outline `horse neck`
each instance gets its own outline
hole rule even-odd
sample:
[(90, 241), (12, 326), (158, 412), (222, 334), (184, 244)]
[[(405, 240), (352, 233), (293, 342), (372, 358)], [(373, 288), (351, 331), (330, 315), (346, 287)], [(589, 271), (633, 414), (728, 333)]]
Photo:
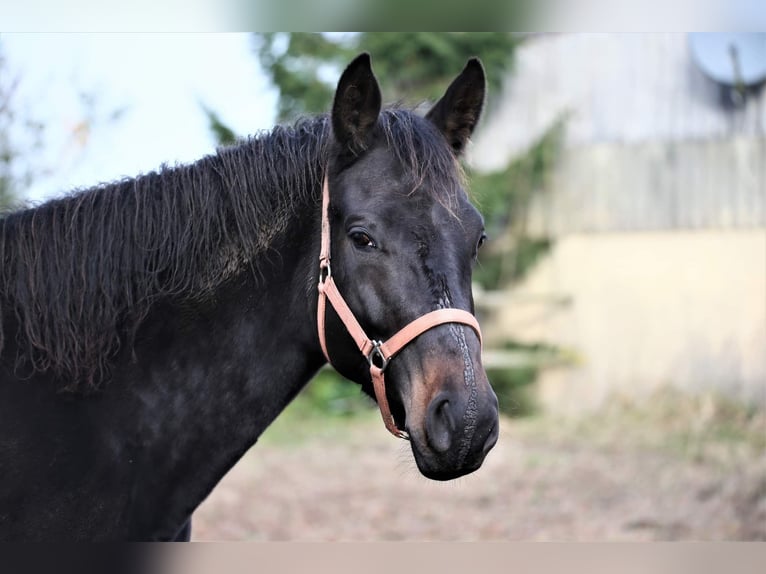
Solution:
[(195, 305), (169, 305), (157, 310), (148, 320), (135, 349), (140, 362), (120, 388), (132, 396), (140, 409), (139, 427), (132, 430), (139, 433), (144, 449), (139, 455), (146, 463), (152, 478), (139, 486), (140, 500), (137, 514), (152, 523), (155, 513), (168, 517), (170, 528), (199, 504), (223, 475), (257, 439), (324, 362), (318, 342), (313, 304), (307, 297), (310, 285), (315, 283), (318, 242), (319, 204), (295, 217), (286, 235), (278, 240), (271, 263), (259, 268), (259, 277), (247, 271), (220, 288), (211, 301)]

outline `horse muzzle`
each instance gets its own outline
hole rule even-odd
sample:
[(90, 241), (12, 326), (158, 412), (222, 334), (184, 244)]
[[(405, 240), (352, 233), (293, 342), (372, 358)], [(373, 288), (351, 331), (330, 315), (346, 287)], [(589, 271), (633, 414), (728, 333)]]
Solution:
[[(436, 480), (450, 480), (470, 473), (480, 468), (485, 458), (497, 441), (499, 432), (498, 401), (482, 369), (473, 379), (466, 373), (440, 380), (439, 388), (427, 402), (421, 412), (408, 417), (407, 429), (410, 435), (413, 453), (420, 472), (428, 478)], [(423, 386), (432, 388), (437, 386), (433, 383)]]

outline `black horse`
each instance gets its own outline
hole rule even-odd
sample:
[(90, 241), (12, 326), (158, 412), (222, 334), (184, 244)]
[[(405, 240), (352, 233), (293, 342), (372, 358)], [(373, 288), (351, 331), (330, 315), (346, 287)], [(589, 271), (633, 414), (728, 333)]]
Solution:
[[(166, 540), (188, 535), (188, 521), (197, 506), (325, 362), (316, 326), (323, 178), (328, 180), (333, 279), (367, 334), (383, 340), (420, 315), (443, 307), (473, 311), (471, 269), (484, 236), (482, 219), (466, 195), (458, 159), (478, 120), (484, 102), (485, 78), (481, 63), (473, 58), (425, 118), (402, 108), (381, 109), (380, 92), (366, 53), (351, 62), (339, 81), (331, 113), (263, 134), (196, 162), (89, 189), (5, 216), (0, 222), (0, 540), (103, 539)], [(415, 460), (423, 475), (444, 481), (477, 470), (498, 437), (497, 401), (481, 365), (480, 340), (473, 328), (450, 322), (426, 331), (388, 364), (386, 393), (396, 426), (408, 432)], [(374, 397), (369, 367), (331, 306), (326, 313), (327, 351), (335, 368)]]

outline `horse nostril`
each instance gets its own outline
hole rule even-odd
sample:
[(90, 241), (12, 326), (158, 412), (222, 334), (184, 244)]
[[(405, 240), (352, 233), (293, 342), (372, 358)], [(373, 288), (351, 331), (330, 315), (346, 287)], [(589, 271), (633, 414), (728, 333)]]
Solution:
[(428, 444), (434, 451), (442, 453), (447, 451), (450, 447), (455, 429), (455, 422), (449, 400), (442, 396), (433, 400), (429, 406), (426, 417), (426, 435)]

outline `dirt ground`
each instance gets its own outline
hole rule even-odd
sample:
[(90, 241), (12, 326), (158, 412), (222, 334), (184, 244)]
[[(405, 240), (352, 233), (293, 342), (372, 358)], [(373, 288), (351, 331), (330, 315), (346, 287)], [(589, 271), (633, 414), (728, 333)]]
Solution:
[(569, 541), (722, 540), (766, 540), (766, 456), (761, 448), (743, 450), (737, 441), (726, 443), (727, 456), (710, 456), (707, 447), (690, 451), (657, 446), (627, 433), (624, 441), (617, 430), (608, 439), (550, 420), (530, 421), (502, 420), (500, 440), (481, 469), (472, 475), (447, 483), (428, 481), (417, 472), (408, 444), (390, 437), (374, 413), (335, 425), (332, 430), (285, 441), (278, 427), (275, 440), (266, 436), (230, 472), (193, 516), (193, 540), (289, 540), (312, 541), (436, 540), (564, 540)]

